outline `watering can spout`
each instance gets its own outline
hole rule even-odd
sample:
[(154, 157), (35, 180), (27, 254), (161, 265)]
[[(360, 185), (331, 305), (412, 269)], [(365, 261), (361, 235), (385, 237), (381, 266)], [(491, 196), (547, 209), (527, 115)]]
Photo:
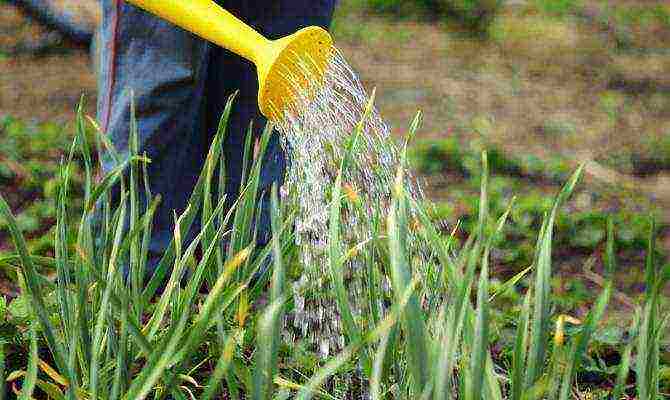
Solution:
[(293, 34), (277, 40), (269, 40), (211, 0), (126, 0), (135, 5), (209, 41), (229, 50), (256, 64), (259, 82), (259, 106), (262, 113), (271, 120), (280, 120), (286, 110), (297, 101), (298, 92), (303, 87), (313, 87), (320, 84), (326, 67), (332, 56), (332, 37), (323, 29), (315, 26), (305, 28)]

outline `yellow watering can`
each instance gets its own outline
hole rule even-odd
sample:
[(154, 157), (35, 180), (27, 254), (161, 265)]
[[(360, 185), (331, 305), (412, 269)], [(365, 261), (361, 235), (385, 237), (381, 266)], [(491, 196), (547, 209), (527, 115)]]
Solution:
[(295, 104), (298, 95), (297, 91), (318, 87), (332, 55), (332, 39), (328, 32), (317, 26), (306, 27), (291, 35), (275, 40), (269, 40), (211, 0), (125, 0), (207, 40), (231, 51), (251, 61), (256, 65), (259, 82), (258, 101), (261, 113), (269, 119), (276, 121), (281, 119), (285, 110)]

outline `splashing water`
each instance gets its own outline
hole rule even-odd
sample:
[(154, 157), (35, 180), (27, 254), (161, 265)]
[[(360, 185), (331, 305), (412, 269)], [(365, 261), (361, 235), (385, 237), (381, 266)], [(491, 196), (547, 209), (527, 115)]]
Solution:
[[(344, 346), (344, 339), (336, 303), (333, 298), (326, 297), (329, 272), (327, 252), (328, 240), (329, 198), (330, 190), (334, 184), (350, 137), (357, 127), (361, 129), (356, 146), (348, 161), (342, 177), (345, 193), (359, 200), (363, 212), (345, 212), (341, 215), (345, 243), (357, 244), (369, 239), (372, 234), (371, 220), (379, 210), (387, 210), (391, 200), (396, 171), (400, 165), (401, 152), (390, 136), (390, 130), (374, 107), (366, 115), (366, 108), (369, 99), (358, 77), (338, 50), (333, 49), (333, 56), (316, 91), (301, 90), (296, 86), (293, 91), (298, 100), (276, 125), (291, 161), (285, 184), (289, 191), (295, 191), (299, 209), (296, 225), (296, 241), (300, 249), (304, 273), (294, 287), (295, 310), (285, 321), (285, 338), (292, 342), (296, 336), (308, 339), (324, 357)], [(361, 261), (348, 261), (345, 273), (354, 317), (359, 316), (363, 308), (364, 271)], [(407, 194), (415, 199), (424, 197), (409, 175), (405, 187)], [(388, 278), (384, 277), (384, 289), (387, 293), (391, 290)], [(311, 68), (303, 68), (309, 83)], [(306, 81), (291, 77), (293, 82)]]

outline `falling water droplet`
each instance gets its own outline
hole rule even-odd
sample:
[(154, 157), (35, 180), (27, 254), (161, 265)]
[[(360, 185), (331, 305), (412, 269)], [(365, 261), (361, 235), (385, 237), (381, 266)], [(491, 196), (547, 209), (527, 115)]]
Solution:
[[(284, 112), (283, 118), (276, 122), (276, 129), (281, 133), (282, 143), (291, 160), (287, 173), (284, 197), (292, 193), (297, 200), (298, 212), (295, 227), (295, 242), (299, 246), (303, 272), (298, 284), (294, 285), (295, 304), (293, 325), (301, 336), (318, 346), (317, 350), (322, 356), (343, 348), (345, 341), (336, 303), (330, 292), (328, 253), (330, 190), (334, 185), (347, 145), (358, 127), (361, 133), (343, 171), (342, 181), (356, 188), (361, 211), (343, 208), (341, 218), (346, 231), (342, 233), (342, 240), (352, 246), (369, 239), (374, 231), (370, 223), (378, 210), (386, 210), (391, 202), (396, 173), (401, 161), (401, 152), (391, 136), (389, 128), (374, 107), (365, 115), (369, 98), (359, 78), (338, 50), (333, 48), (333, 56), (321, 79), (319, 88), (303, 88), (298, 82), (306, 80), (292, 76), (288, 70), (286, 79), (296, 96), (296, 103)], [(345, 270), (353, 314), (358, 317), (369, 308), (365, 301), (366, 273), (364, 264), (354, 259), (348, 261)], [(411, 176), (407, 173), (405, 190), (408, 196), (418, 200), (422, 197), (422, 192)], [(390, 282), (386, 276), (381, 276), (383, 297), (390, 297)], [(299, 73), (308, 78), (311, 70), (299, 61)], [(378, 298), (382, 310), (386, 309), (385, 302)]]

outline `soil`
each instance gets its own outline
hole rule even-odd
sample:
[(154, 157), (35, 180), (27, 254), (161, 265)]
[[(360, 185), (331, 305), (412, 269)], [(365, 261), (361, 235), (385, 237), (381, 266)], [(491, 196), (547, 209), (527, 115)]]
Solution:
[(67, 123), (72, 121), (80, 98), (84, 95), (87, 114), (95, 116), (96, 85), (88, 49), (73, 45), (56, 33), (45, 29), (24, 16), (16, 8), (3, 4), (0, 8), (0, 82), (0, 116), (7, 115), (30, 121), (40, 122), (49, 121), (59, 123)]
[[(666, 41), (665, 51), (655, 49), (643, 54), (618, 52), (597, 27), (540, 20), (532, 16), (520, 16), (509, 10), (509, 15), (499, 23), (498, 35), (508, 35), (506, 41), (480, 41), (457, 36), (451, 27), (400, 21), (394, 24), (367, 18), (365, 31), (350, 30), (343, 50), (361, 76), (366, 87), (377, 86), (377, 104), (398, 135), (403, 134), (415, 113), (420, 109), (425, 117), (418, 138), (441, 138), (458, 131), (465, 141), (477, 138), (493, 143), (510, 155), (531, 153), (543, 160), (558, 154), (576, 166), (586, 161), (587, 185), (603, 185), (631, 199), (641, 194), (664, 211), (664, 219), (670, 222), (670, 170), (655, 164), (647, 174), (643, 165), (650, 140), (670, 134), (670, 55)], [(642, 153), (630, 169), (600, 161), (637, 153)], [(650, 39), (652, 33), (647, 32), (647, 43), (664, 43)], [(670, 28), (666, 27), (661, 36), (670, 35)]]

